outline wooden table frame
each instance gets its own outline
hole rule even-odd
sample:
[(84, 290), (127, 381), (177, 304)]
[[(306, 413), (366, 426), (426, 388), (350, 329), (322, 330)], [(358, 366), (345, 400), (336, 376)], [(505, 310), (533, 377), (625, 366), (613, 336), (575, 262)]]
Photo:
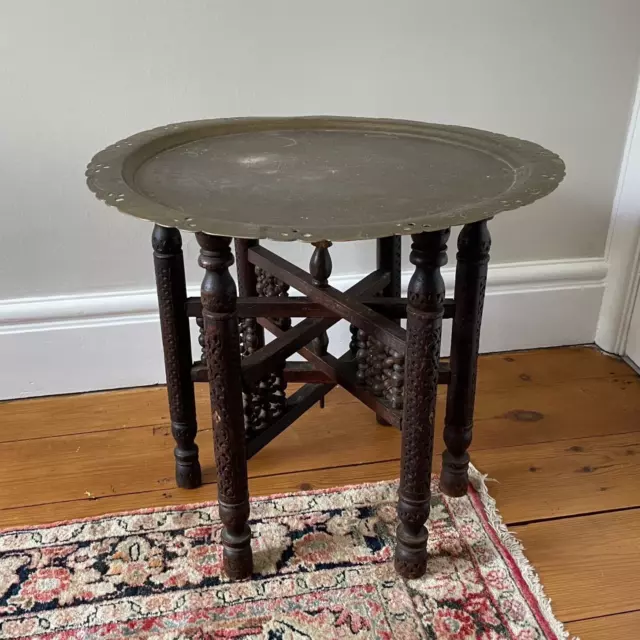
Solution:
[[(230, 577), (238, 579), (250, 576), (253, 568), (250, 542), (247, 461), (338, 384), (375, 411), (379, 422), (402, 428), (401, 473), (398, 508), (399, 521), (395, 565), (398, 572), (409, 579), (423, 575), (426, 569), (427, 521), (429, 510), (437, 384), (448, 384), (441, 489), (450, 497), (467, 493), (469, 456), (467, 450), (471, 442), (478, 348), (490, 246), (487, 220), (466, 224), (459, 235), (454, 299), (446, 299), (440, 268), (445, 264), (449, 229), (412, 235), (411, 263), (416, 267), (405, 298), (401, 296), (400, 236), (377, 239), (377, 269), (344, 293), (330, 287), (331, 266), (328, 241), (315, 242), (308, 273), (261, 246), (257, 240), (235, 240), (239, 295), (228, 268), (232, 265), (231, 238), (196, 233), (200, 249), (199, 263), (205, 271), (200, 298), (187, 298), (181, 236), (177, 229), (155, 225), (152, 239), (172, 429), (175, 442), (176, 480), (179, 487), (193, 488), (202, 484), (198, 456), (194, 382), (210, 382), (220, 514), (223, 525), (224, 568)], [(327, 330), (341, 319), (349, 320), (353, 337), (349, 351), (337, 359), (328, 352)], [(441, 328), (444, 317), (453, 319), (451, 353), (448, 366), (440, 363)], [(193, 362), (188, 318), (195, 318), (200, 330), (201, 360)], [(288, 380), (306, 383), (287, 399), (285, 390)], [(305, 363), (286, 361), (296, 351), (306, 359)], [(288, 297), (288, 287), (298, 290), (303, 296)], [(264, 329), (276, 337), (265, 345)], [(292, 327), (291, 318), (305, 318)], [(399, 323), (406, 317), (406, 331)]]

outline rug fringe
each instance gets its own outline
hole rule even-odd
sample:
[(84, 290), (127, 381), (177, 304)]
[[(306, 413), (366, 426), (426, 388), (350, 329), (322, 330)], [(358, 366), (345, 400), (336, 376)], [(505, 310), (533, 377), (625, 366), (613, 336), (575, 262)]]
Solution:
[[(551, 600), (546, 595), (538, 575), (525, 555), (523, 545), (503, 522), (494, 498), (489, 494), (486, 482), (491, 480), (487, 474), (483, 474), (470, 463), (469, 468), (470, 479), (480, 498), (489, 522), (496, 532), (502, 545), (507, 549), (516, 562), (528, 587), (538, 601), (540, 610), (553, 632), (560, 638), (569, 640), (569, 633), (564, 627), (563, 623), (556, 618), (551, 607)], [(581, 640), (576, 636), (572, 636), (570, 640)]]

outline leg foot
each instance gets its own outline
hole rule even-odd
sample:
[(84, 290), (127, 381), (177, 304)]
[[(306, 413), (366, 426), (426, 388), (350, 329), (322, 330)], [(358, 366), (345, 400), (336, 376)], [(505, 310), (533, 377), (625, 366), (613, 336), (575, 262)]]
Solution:
[(225, 573), (233, 580), (242, 580), (250, 577), (253, 571), (253, 561), (251, 547), (251, 532), (249, 527), (246, 523), (249, 515), (249, 504), (247, 499), (246, 503), (238, 505), (227, 505), (220, 502), (219, 507), (220, 515), (225, 527), (222, 533), (223, 555), (223, 565)]
[[(190, 448), (180, 448), (176, 447), (174, 450), (176, 483), (179, 488), (192, 489), (198, 488), (202, 483), (202, 478), (198, 448), (194, 445)], [(185, 440), (181, 432), (185, 430), (185, 425), (174, 423), (172, 426), (172, 432), (173, 436), (176, 441)]]
[(423, 526), (410, 530), (403, 524), (398, 526), (396, 535), (397, 539), (397, 544), (394, 562), (395, 569), (399, 575), (406, 579), (414, 579), (422, 577), (425, 574), (427, 566), (427, 544), (428, 536), (427, 529)]
[(443, 452), (443, 464), (440, 479), (440, 488), (442, 493), (450, 497), (461, 497), (467, 494), (469, 482), (468, 474), (469, 456), (466, 452), (457, 459), (448, 451)]

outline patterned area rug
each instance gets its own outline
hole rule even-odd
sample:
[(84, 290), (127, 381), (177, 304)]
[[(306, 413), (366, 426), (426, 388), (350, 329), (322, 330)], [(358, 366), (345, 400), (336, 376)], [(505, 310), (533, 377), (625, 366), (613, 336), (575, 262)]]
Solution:
[(219, 638), (285, 640), (346, 638), (389, 639), (506, 639), (529, 640), (565, 638), (562, 626), (553, 616), (536, 577), (516, 541), (505, 529), (479, 475), (474, 471), (474, 489), (463, 499), (449, 499), (440, 494), (434, 477), (431, 517), (428, 524), (430, 561), (426, 578), (407, 582), (397, 577), (392, 568), (397, 482), (373, 484), (256, 499), (251, 503), (255, 575), (252, 580), (232, 584), (221, 575), (220, 524), (213, 504), (156, 509), (2, 532), (0, 536), (0, 638), (36, 638), (45, 640), (151, 638), (214, 640)]

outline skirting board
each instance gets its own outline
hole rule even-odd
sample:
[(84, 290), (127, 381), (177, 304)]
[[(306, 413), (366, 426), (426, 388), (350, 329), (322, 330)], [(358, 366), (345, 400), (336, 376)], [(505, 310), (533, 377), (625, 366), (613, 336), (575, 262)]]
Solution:
[[(143, 290), (103, 294), (9, 300), (0, 302), (0, 400), (147, 385), (165, 382), (155, 290)], [(482, 352), (504, 351), (593, 342), (604, 289), (607, 267), (604, 259), (577, 259), (561, 261), (544, 261), (494, 265), (490, 266), (481, 342)], [(337, 355), (348, 348), (350, 335), (347, 323), (342, 321), (330, 330), (330, 350)], [(342, 275), (331, 278), (332, 285), (345, 290), (360, 279), (363, 275)], [(449, 296), (453, 291), (454, 269), (446, 268), (443, 273)], [(443, 356), (448, 353), (450, 338), (450, 321), (445, 321), (443, 340)], [(404, 272), (402, 285), (406, 288), (411, 272)], [(193, 330), (194, 354), (198, 354), (196, 330)], [(189, 294), (198, 295), (197, 285)]]

